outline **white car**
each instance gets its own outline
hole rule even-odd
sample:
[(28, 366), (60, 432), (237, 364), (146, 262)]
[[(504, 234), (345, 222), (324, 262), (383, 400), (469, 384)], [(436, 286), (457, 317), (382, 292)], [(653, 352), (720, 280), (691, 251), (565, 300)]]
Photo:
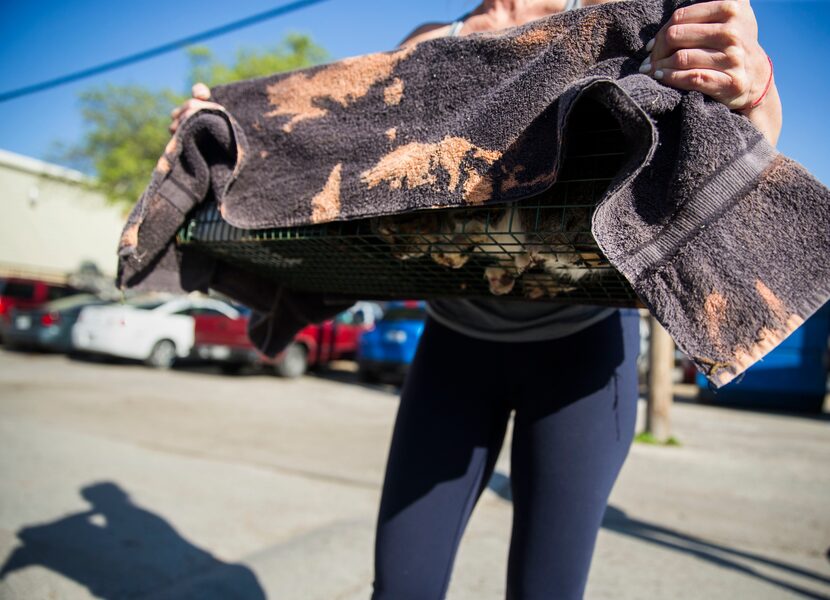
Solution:
[(239, 312), (227, 303), (216, 299), (194, 296), (150, 297), (137, 298), (123, 304), (87, 307), (83, 309), (72, 331), (72, 342), (76, 350), (144, 361), (148, 365), (159, 368), (170, 368), (177, 358), (185, 358), (191, 353), (194, 343), (194, 316), (198, 314), (219, 314), (232, 318), (239, 318)]

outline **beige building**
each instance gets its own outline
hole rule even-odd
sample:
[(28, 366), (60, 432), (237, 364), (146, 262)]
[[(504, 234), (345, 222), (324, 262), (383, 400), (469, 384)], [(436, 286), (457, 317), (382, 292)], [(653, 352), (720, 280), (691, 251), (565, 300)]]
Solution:
[(0, 204), (2, 211), (0, 222), (0, 275), (16, 275), (33, 276), (49, 279), (62, 279), (69, 273), (75, 271), (85, 262), (92, 262), (105, 274), (114, 276), (116, 269), (116, 248), (125, 216), (122, 209), (108, 205), (102, 195), (89, 189), (84, 183), (90, 181), (79, 172), (13, 153), (0, 150)]

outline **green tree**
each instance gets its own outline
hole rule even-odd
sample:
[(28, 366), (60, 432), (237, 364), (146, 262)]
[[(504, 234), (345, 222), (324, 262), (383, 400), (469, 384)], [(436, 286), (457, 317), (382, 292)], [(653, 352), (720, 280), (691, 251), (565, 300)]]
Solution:
[[(136, 85), (120, 86), (108, 84), (89, 89), (81, 93), (80, 102), (85, 131), (80, 143), (59, 151), (65, 161), (95, 175), (95, 186), (113, 203), (127, 207), (132, 206), (148, 183), (152, 171), (170, 136), (168, 129), (171, 110), (190, 96), (167, 89), (152, 90)], [(289, 34), (276, 47), (262, 50), (240, 49), (231, 63), (221, 62), (204, 46), (188, 48), (190, 63), (187, 89), (197, 80), (211, 86), (283, 72), (318, 64), (327, 59), (327, 53), (307, 35)]]
[(263, 52), (244, 48), (238, 50), (233, 64), (229, 65), (217, 60), (208, 48), (202, 46), (192, 47), (188, 51), (191, 65), (189, 83), (203, 82), (211, 87), (236, 81), (289, 71), (321, 63), (328, 59), (328, 54), (324, 49), (314, 43), (309, 36), (295, 33), (286, 36), (276, 47)]

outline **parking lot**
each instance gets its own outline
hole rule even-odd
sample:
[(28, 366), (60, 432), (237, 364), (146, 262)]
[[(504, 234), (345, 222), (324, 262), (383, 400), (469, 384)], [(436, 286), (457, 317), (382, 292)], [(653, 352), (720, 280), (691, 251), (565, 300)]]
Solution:
[[(373, 527), (397, 399), (395, 387), (362, 385), (348, 368), (287, 380), (254, 371), (231, 378), (207, 367), (156, 371), (139, 365), (72, 360), (64, 356), (0, 351), (0, 598), (266, 598), (284, 600), (352, 600), (369, 598), (371, 588)], [(674, 428), (680, 448), (635, 444), (614, 491), (598, 543), (587, 598), (830, 598), (830, 513), (830, 430), (827, 419), (733, 410), (679, 402), (673, 411)], [(456, 563), (449, 599), (502, 599), (511, 512), (507, 443), (495, 475), (474, 514)]]

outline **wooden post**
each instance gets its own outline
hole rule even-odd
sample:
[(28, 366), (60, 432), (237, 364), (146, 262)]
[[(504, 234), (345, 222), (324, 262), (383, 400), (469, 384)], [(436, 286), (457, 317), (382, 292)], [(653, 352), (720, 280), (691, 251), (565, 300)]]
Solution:
[(647, 405), (646, 424), (646, 430), (659, 442), (666, 442), (671, 435), (671, 428), (670, 415), (673, 396), (673, 389), (672, 376), (674, 365), (674, 342), (666, 331), (653, 316), (649, 316), (650, 332)]

